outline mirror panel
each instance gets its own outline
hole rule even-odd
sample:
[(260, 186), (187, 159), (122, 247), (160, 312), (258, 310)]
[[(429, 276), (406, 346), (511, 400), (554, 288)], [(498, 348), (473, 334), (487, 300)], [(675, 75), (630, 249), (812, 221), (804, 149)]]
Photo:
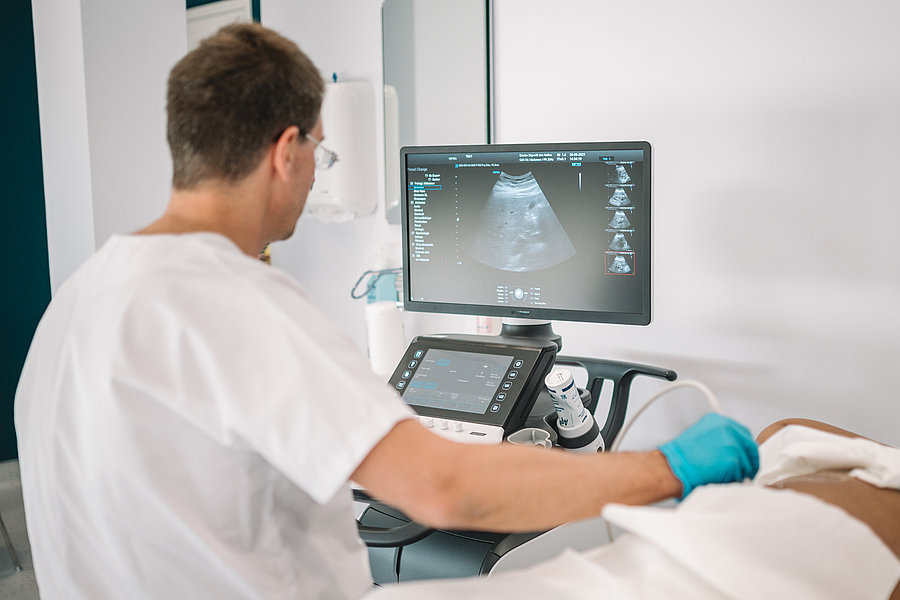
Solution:
[(488, 59), (488, 2), (484, 0), (385, 0), (382, 8), (384, 77), (386, 216), (389, 223), (399, 223), (399, 204), (401, 197), (399, 173), (399, 149), (407, 145), (474, 144), (489, 142)]

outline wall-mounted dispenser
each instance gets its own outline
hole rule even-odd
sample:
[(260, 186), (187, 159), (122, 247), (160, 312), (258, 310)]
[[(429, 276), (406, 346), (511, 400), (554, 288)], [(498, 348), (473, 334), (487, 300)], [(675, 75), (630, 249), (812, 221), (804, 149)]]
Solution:
[(324, 145), (338, 154), (339, 160), (328, 171), (317, 171), (315, 183), (309, 195), (305, 212), (326, 222), (342, 222), (372, 213), (378, 203), (378, 189), (376, 169), (375, 119), (374, 90), (369, 82), (339, 82), (326, 84), (326, 92), (321, 112), (325, 137)]

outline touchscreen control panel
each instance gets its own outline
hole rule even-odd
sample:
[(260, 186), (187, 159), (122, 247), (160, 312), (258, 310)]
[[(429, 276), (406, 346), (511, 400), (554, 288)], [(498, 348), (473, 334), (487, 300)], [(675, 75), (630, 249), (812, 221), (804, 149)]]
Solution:
[(553, 342), (491, 336), (420, 336), (413, 340), (390, 380), (402, 397), (420, 416), (421, 422), (441, 434), (458, 441), (495, 443), (522, 426), (540, 390), (540, 383), (553, 364), (557, 348)]

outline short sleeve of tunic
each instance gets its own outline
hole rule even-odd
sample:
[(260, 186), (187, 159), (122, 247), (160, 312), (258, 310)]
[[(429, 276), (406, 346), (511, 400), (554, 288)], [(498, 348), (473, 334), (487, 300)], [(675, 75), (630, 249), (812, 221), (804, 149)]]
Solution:
[(229, 383), (220, 406), (226, 431), (238, 436), (317, 501), (324, 502), (346, 483), (352, 473), (370, 451), (398, 421), (412, 416), (412, 412), (386, 383), (374, 375), (367, 361), (343, 332), (310, 303), (298, 286), (275, 270), (271, 274), (263, 273), (265, 284), (253, 285), (253, 291), (236, 300), (236, 313), (222, 329), (221, 349), (230, 348), (233, 353), (223, 360), (223, 380)]
[[(167, 377), (141, 377), (145, 380), (173, 380), (170, 407), (224, 445), (257, 453), (320, 504), (331, 498), (345, 483), (367, 454), (399, 421), (413, 416), (412, 411), (385, 382), (373, 374), (367, 361), (341, 329), (311, 304), (301, 287), (283, 272), (242, 255), (231, 255), (207, 272), (198, 274), (192, 285), (153, 291), (159, 307), (152, 323), (133, 323), (123, 329), (138, 338), (159, 338), (164, 330), (174, 331), (177, 338), (160, 340), (160, 347), (172, 356), (150, 358), (148, 365), (158, 364)], [(185, 324), (168, 328), (166, 313), (170, 312)]]

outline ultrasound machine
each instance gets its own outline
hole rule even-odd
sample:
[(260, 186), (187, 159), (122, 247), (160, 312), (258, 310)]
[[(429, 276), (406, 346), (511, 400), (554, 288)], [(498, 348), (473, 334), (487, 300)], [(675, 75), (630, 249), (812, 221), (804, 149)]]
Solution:
[[(501, 443), (520, 430), (543, 432), (548, 444), (574, 450), (600, 451), (612, 443), (623, 425), (631, 382), (638, 374), (674, 380), (676, 372), (652, 366), (559, 354), (563, 340), (552, 330), (551, 320), (646, 325), (651, 321), (651, 150), (648, 142), (613, 142), (406, 147), (401, 150), (401, 220), (403, 263), (403, 305), (409, 311), (504, 317), (500, 335), (492, 336), (440, 334), (414, 337), (389, 381), (418, 415), (422, 423), (444, 437), (467, 443)], [(524, 545), (534, 546), (547, 532), (516, 534), (433, 530), (411, 521), (397, 510), (372, 500), (361, 490), (355, 490), (356, 500), (369, 503), (359, 519), (359, 533), (368, 546), (374, 581), (379, 583), (485, 574)], [(567, 366), (587, 372), (587, 385), (577, 389), (576, 405), (594, 417), (592, 427), (571, 435), (559, 397), (545, 386), (551, 370)], [(606, 416), (595, 413), (602, 406)]]

